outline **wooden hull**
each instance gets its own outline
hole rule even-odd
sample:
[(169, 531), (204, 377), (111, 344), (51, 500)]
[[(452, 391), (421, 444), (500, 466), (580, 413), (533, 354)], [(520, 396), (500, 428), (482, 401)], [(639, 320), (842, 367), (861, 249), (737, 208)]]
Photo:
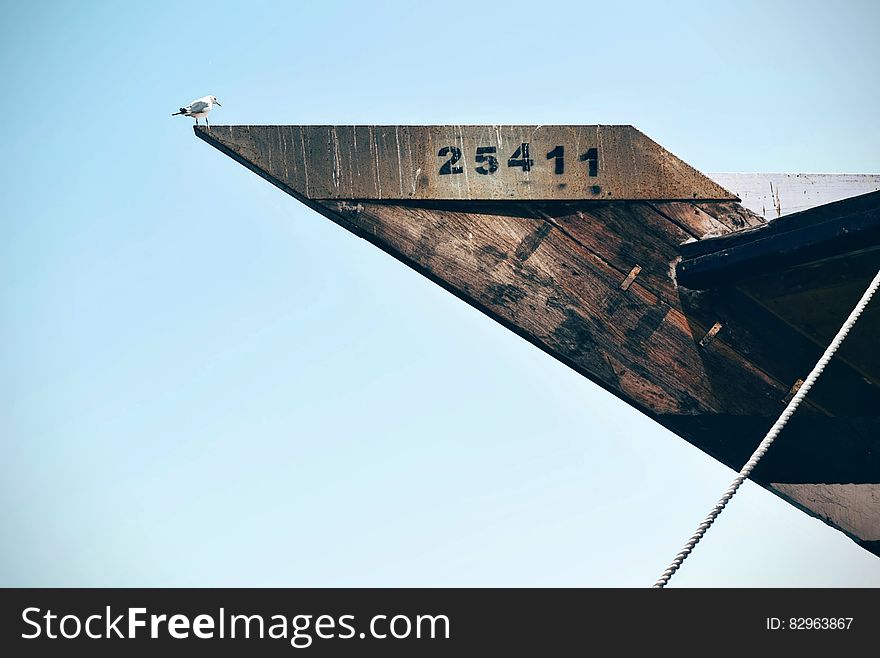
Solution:
[[(331, 220), (398, 259), (732, 468), (738, 471), (782, 409), (797, 382), (806, 375), (880, 264), (880, 251), (870, 250), (847, 259), (818, 260), (704, 290), (684, 288), (676, 279), (683, 243), (762, 226), (765, 220), (741, 207), (727, 192), (694, 177), (639, 197), (619, 184), (612, 199), (495, 198), (480, 192), (458, 197), (433, 191), (422, 198), (373, 198), (332, 193), (332, 181), (299, 190), (299, 178), (288, 175), (292, 164), (254, 139), (250, 127), (214, 127), (197, 135)], [(873, 305), (751, 479), (843, 531), (874, 553), (880, 554), (880, 373), (872, 335), (880, 324), (880, 314)], [(702, 194), (683, 201), (683, 190), (700, 187)], [(378, 141), (366, 149), (381, 150)], [(310, 157), (304, 146), (299, 158)]]

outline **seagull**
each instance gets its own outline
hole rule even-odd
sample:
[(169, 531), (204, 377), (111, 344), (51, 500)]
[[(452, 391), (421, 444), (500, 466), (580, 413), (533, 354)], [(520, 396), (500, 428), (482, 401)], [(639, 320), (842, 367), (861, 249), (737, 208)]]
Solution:
[(214, 95), (205, 96), (193, 101), (187, 106), (179, 108), (178, 112), (172, 114), (172, 116), (181, 115), (195, 118), (197, 126), (199, 118), (205, 118), (205, 122), (209, 127), (207, 116), (214, 105), (222, 106)]

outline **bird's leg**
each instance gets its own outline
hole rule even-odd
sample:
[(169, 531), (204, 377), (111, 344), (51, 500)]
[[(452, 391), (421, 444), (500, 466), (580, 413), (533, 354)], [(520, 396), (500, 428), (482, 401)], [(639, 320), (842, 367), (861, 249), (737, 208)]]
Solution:
[(207, 118), (207, 116), (205, 117), (206, 125), (209, 128), (208, 116)]

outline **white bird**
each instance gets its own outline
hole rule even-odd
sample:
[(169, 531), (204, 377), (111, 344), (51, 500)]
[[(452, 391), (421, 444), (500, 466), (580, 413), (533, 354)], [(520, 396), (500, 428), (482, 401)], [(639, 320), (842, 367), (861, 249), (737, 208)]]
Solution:
[(206, 125), (209, 125), (207, 117), (214, 105), (222, 106), (214, 95), (205, 96), (193, 101), (187, 106), (179, 108), (178, 112), (172, 114), (172, 116), (181, 115), (195, 118), (197, 126), (199, 118), (204, 118)]

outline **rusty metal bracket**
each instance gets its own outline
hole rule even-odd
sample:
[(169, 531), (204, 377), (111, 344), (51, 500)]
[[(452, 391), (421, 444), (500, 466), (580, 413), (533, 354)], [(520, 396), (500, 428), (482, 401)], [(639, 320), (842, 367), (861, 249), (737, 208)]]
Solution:
[(803, 379), (798, 378), (794, 383), (787, 394), (783, 399), (783, 403), (788, 404), (804, 383)]
[(699, 341), (699, 346), (703, 348), (707, 347), (709, 343), (713, 341), (722, 328), (722, 323), (716, 322), (709, 330), (703, 338)]
[(630, 271), (626, 277), (620, 285), (620, 290), (626, 291), (638, 275), (642, 269), (640, 265), (635, 265)]

